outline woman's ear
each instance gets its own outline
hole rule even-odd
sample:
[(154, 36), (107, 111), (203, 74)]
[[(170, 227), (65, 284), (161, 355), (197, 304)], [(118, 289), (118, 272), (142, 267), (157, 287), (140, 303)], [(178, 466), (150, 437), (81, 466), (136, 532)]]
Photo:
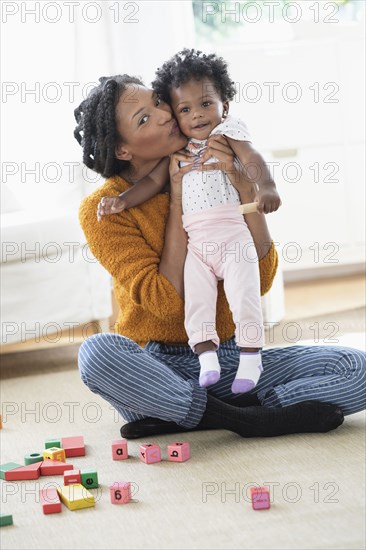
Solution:
[(230, 102), (226, 101), (224, 102), (223, 103), (223, 113), (222, 117), (225, 119), (227, 117), (229, 110), (229, 103)]
[(125, 144), (121, 143), (115, 147), (115, 155), (118, 160), (130, 161), (132, 159), (132, 155)]

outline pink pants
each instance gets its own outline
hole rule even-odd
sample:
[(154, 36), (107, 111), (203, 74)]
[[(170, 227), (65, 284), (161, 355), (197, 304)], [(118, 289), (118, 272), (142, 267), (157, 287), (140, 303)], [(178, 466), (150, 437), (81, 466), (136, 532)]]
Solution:
[(191, 214), (183, 214), (182, 219), (184, 228), (188, 234), (188, 250), (184, 270), (185, 308), (185, 328), (189, 339), (188, 343), (194, 352), (196, 343), (212, 340), (218, 349), (220, 342), (216, 329), (217, 280), (223, 280), (225, 293), (236, 325), (235, 336), (237, 346), (259, 348), (264, 346), (264, 333), (260, 295), (260, 279), (258, 259), (251, 234), (237, 204), (226, 204)]

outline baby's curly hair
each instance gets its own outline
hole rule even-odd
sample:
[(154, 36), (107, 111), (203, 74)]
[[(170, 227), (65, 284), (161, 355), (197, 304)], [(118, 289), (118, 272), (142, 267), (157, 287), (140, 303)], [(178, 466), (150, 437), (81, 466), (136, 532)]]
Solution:
[(154, 89), (164, 101), (170, 104), (170, 92), (172, 88), (176, 88), (192, 79), (200, 80), (206, 78), (212, 81), (217, 91), (220, 95), (222, 101), (229, 101), (233, 99), (236, 92), (234, 82), (230, 79), (227, 68), (227, 64), (223, 58), (219, 57), (215, 54), (205, 54), (198, 50), (186, 48), (179, 52), (157, 69), (155, 80), (151, 83)]

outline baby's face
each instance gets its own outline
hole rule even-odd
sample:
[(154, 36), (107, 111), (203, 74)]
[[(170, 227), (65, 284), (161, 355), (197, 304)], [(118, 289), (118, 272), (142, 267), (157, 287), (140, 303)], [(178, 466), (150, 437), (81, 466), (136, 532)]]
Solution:
[(190, 80), (184, 84), (177, 88), (173, 88), (170, 94), (172, 107), (176, 118), (183, 134), (188, 137), (200, 140), (205, 140), (216, 126), (221, 123), (224, 109), (228, 110), (228, 103), (222, 101), (220, 96), (216, 90), (213, 82), (208, 79)]

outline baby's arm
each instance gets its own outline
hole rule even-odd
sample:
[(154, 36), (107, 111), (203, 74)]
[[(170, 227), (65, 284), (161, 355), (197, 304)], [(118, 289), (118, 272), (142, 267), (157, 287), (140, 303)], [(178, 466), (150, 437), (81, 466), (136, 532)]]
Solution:
[(258, 211), (262, 213), (269, 213), (277, 210), (281, 204), (281, 200), (269, 170), (263, 158), (253, 147), (250, 141), (239, 141), (226, 137), (235, 154), (239, 159), (244, 169), (246, 177), (258, 187), (256, 198), (258, 202)]
[(98, 206), (98, 221), (104, 215), (116, 214), (126, 209), (137, 206), (148, 200), (160, 192), (169, 180), (169, 158), (164, 158), (159, 163), (155, 169), (149, 174), (134, 184), (131, 188), (117, 196), (102, 197), (102, 198)]

